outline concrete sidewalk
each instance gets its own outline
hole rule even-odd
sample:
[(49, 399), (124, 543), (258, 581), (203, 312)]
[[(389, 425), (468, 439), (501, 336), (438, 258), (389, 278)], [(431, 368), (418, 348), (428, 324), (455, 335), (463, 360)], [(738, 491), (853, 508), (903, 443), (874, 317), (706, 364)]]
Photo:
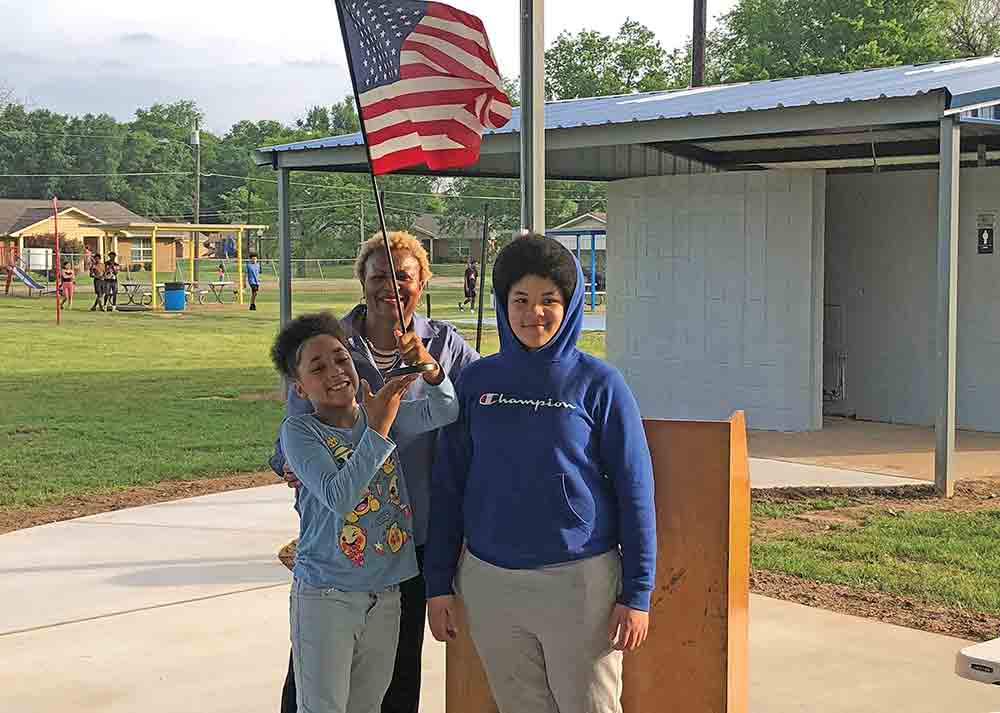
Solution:
[(769, 459), (749, 458), (750, 466), (751, 488), (812, 487), (884, 487), (914, 485), (927, 485), (923, 481), (907, 478), (868, 472), (827, 467)]
[[(82, 713), (171, 712), (196, 709), (205, 713), (275, 711), (288, 657), (287, 572), (275, 560), (276, 549), (295, 533), (296, 523), (288, 488), (273, 486), (127, 510), (0, 535), (0, 648), (4, 709), (24, 713), (78, 711)], [(954, 655), (966, 642), (753, 596), (751, 606), (751, 711), (762, 713), (886, 711), (976, 713), (1000, 710), (1000, 695), (994, 688), (958, 679), (953, 673)], [(422, 712), (443, 713), (444, 647), (429, 641), (425, 651), (426, 671)]]

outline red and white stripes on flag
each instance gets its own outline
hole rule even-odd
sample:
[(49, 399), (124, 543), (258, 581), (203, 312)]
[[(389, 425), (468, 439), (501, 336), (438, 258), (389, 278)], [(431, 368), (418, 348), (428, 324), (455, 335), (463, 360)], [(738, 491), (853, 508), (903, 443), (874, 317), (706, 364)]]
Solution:
[(441, 3), (428, 2), (424, 14), (403, 41), (399, 51), (399, 79), (359, 94), (361, 113), (368, 139), (373, 174), (378, 175), (421, 164), (432, 170), (460, 167), (477, 163), (483, 130), (503, 127), (511, 117), (511, 102), (503, 90), (498, 68), (483, 24), (479, 18)]

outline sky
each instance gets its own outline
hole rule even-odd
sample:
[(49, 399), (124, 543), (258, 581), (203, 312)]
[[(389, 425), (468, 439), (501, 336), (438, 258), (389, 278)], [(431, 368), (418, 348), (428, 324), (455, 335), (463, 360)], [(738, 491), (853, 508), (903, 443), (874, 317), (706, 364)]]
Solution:
[[(333, 0), (286, 0), (280, 3), (257, 0), (31, 0), (0, 0), (0, 84), (30, 106), (69, 114), (108, 113), (120, 120), (130, 120), (136, 108), (193, 98), (205, 114), (207, 129), (223, 134), (238, 119), (291, 121), (316, 104), (331, 104), (351, 92)], [(563, 31), (595, 30), (613, 35), (627, 18), (638, 20), (654, 31), (667, 51), (684, 43), (690, 33), (692, 6), (691, 0), (547, 0), (545, 11), (545, 33), (547, 46)], [(517, 76), (519, 59), (518, 0), (451, 0), (451, 4), (482, 17), (487, 28), (503, 75)], [(710, 29), (716, 17), (730, 10), (737, 0), (709, 0)]]

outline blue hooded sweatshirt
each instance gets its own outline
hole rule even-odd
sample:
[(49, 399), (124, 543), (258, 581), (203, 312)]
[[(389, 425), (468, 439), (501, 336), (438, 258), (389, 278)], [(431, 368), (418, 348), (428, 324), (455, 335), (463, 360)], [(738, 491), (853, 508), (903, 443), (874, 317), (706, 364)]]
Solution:
[(477, 558), (506, 569), (534, 569), (594, 557), (620, 547), (623, 560), (623, 587), (618, 602), (635, 609), (648, 611), (655, 573), (656, 535), (652, 465), (637, 403), (620, 373), (611, 365), (576, 349), (583, 321), (583, 276), (577, 263), (577, 282), (560, 329), (550, 342), (536, 351), (526, 350), (510, 329), (505, 300), (496, 296), (501, 351), (467, 366), (457, 387), (460, 419), (442, 432), (433, 472), (429, 534), (424, 570), (428, 597), (450, 594), (463, 542)]

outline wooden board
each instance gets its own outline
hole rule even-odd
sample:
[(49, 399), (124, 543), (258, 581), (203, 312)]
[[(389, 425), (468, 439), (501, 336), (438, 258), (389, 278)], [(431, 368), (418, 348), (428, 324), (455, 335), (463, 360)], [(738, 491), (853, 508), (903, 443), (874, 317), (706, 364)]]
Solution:
[[(654, 467), (658, 534), (657, 578), (652, 600), (650, 636), (643, 648), (625, 658), (622, 704), (625, 713), (660, 713), (667, 710), (688, 713), (746, 713), (748, 706), (748, 631), (750, 495), (744, 414), (739, 411), (727, 422), (644, 421)], [(497, 713), (477, 654), (463, 625), (459, 640), (447, 646), (447, 713)]]

